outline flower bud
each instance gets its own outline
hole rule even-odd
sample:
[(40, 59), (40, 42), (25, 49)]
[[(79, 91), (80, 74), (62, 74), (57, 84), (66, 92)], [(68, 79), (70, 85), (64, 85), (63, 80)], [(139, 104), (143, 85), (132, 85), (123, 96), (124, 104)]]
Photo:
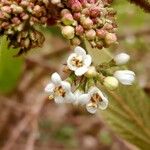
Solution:
[(115, 63), (118, 65), (123, 65), (127, 63), (129, 61), (130, 57), (128, 54), (124, 53), (119, 53), (121, 54), (116, 55), (114, 58)]
[(114, 77), (118, 79), (119, 81), (120, 82), (124, 85), (132, 85), (135, 79), (135, 73), (133, 71), (127, 70), (118, 70), (120, 71), (116, 71), (114, 74)]
[(110, 45), (116, 42), (117, 40), (117, 38), (115, 34), (113, 33), (107, 33), (105, 39), (106, 44)]
[(73, 16), (69, 13), (67, 13), (63, 16), (62, 21), (65, 25), (71, 25), (74, 21)]
[(106, 35), (107, 31), (102, 29), (98, 29), (96, 32), (98, 37), (100, 38), (104, 38)]
[(61, 14), (62, 17), (66, 14), (71, 12), (67, 9), (63, 9), (61, 12)]
[(82, 8), (82, 6), (80, 2), (78, 1), (80, 0), (69, 0), (69, 2), (67, 3), (69, 3), (72, 10), (76, 12), (80, 11)]
[(78, 44), (79, 46), (81, 42), (79, 38), (78, 37), (74, 37), (71, 41), (72, 45), (78, 46)]
[(81, 19), (81, 23), (85, 29), (86, 27), (87, 29), (92, 28), (93, 24), (93, 22), (88, 16), (87, 18), (83, 17)]
[(94, 40), (96, 36), (96, 34), (95, 30), (91, 29), (87, 31), (86, 32), (86, 38), (89, 40)]
[(81, 25), (77, 25), (79, 26), (76, 26), (75, 31), (76, 31), (76, 35), (82, 35), (84, 31), (83, 27)]
[(104, 79), (104, 83), (103, 83), (105, 87), (109, 90), (115, 90), (118, 86), (119, 82), (118, 81), (115, 77), (109, 76)]
[(85, 74), (86, 77), (91, 78), (96, 77), (97, 76), (97, 72), (95, 67), (94, 66), (90, 66), (88, 69), (88, 70)]
[(62, 34), (65, 38), (69, 39), (73, 39), (74, 37), (75, 32), (73, 27), (71, 26), (65, 26), (65, 28), (64, 26), (62, 30)]
[(60, 2), (61, 4), (61, 0), (51, 0), (51, 3), (55, 5), (59, 4)]
[(79, 21), (80, 17), (81, 17), (81, 13), (79, 12), (75, 13), (74, 12), (73, 16), (75, 20)]
[(95, 18), (99, 16), (100, 15), (100, 11), (98, 7), (93, 7), (95, 8), (91, 8), (90, 11), (90, 16)]

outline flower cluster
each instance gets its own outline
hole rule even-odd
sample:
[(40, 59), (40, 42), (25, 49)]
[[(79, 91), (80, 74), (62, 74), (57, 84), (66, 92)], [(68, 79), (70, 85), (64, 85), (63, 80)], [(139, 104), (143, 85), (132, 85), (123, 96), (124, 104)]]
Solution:
[[(65, 38), (70, 40), (72, 45), (80, 45), (81, 41), (85, 39), (89, 41), (92, 47), (101, 49), (101, 48), (110, 46), (110, 45), (115, 43), (117, 42), (117, 38), (115, 32), (117, 28), (117, 26), (115, 22), (115, 17), (114, 17), (116, 13), (110, 6), (108, 2), (110, 1), (102, 0), (104, 1), (98, 0), (69, 0), (65, 2), (62, 0), (63, 6), (61, 12), (61, 18), (62, 19), (58, 20), (58, 24), (60, 25), (62, 33)], [(58, 4), (56, 5), (60, 4), (60, 0)], [(58, 0), (53, 0), (56, 1)]]
[(8, 38), (10, 42), (10, 45), (16, 48), (21, 48), (20, 54), (21, 53), (35, 47), (40, 46), (43, 44), (44, 40), (44, 36), (39, 32), (35, 29), (35, 25), (46, 25), (48, 19), (48, 15), (47, 10), (48, 10), (49, 0), (1, 0), (0, 5), (0, 35), (7, 35)]
[(59, 25), (61, 29), (62, 35), (67, 39), (71, 41), (71, 44), (77, 46), (85, 39), (89, 41), (92, 47), (96, 47), (100, 49), (104, 47), (107, 47), (117, 42), (116, 34), (115, 33), (117, 26), (115, 22), (115, 12), (110, 6), (111, 0), (1, 0), (0, 5), (0, 35), (6, 35), (9, 41), (11, 46), (15, 48), (20, 48), (19, 55), (31, 49), (36, 47), (40, 47), (44, 42), (44, 38), (43, 34), (36, 29), (37, 25), (49, 26), (54, 25)]
[(135, 76), (134, 72), (127, 70), (118, 70), (114, 72), (111, 74), (109, 73), (109, 69), (113, 67), (118, 67), (128, 62), (130, 58), (128, 54), (122, 53), (115, 56), (113, 60), (106, 65), (107, 64), (103, 64), (100, 66), (94, 67), (92, 64), (92, 59), (90, 55), (88, 55), (84, 49), (78, 46), (74, 49), (74, 52), (68, 57), (66, 66), (64, 68), (64, 72), (68, 74), (68, 77), (64, 80), (63, 81), (58, 73), (54, 73), (52, 74), (50, 83), (45, 87), (45, 91), (49, 93), (49, 97), (50, 99), (54, 99), (56, 103), (71, 103), (75, 105), (79, 105), (84, 106), (86, 107), (87, 111), (93, 114), (99, 109), (103, 110), (107, 108), (108, 104), (108, 99), (106, 95), (102, 92), (102, 86), (104, 86), (109, 90), (115, 90), (118, 86), (119, 82), (125, 85), (130, 85), (134, 82)]

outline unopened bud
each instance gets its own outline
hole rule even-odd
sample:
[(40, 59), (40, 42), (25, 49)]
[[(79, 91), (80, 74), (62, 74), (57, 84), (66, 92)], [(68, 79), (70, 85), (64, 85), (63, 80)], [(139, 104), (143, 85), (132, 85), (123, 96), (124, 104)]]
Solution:
[(115, 34), (113, 33), (107, 33), (105, 39), (106, 44), (110, 45), (116, 42), (117, 40), (117, 38)]
[(78, 37), (74, 37), (71, 41), (72, 45), (76, 45), (74, 46), (80, 45), (81, 42), (79, 38)]
[(90, 11), (90, 16), (95, 18), (99, 16), (100, 15), (100, 11), (98, 7), (93, 7), (95, 8), (91, 8)]
[(66, 14), (71, 12), (67, 9), (63, 9), (61, 12), (61, 14), (62, 17)]
[(74, 21), (73, 16), (69, 13), (67, 13), (63, 16), (62, 21), (65, 25), (71, 25)]
[(61, 0), (51, 0), (51, 3), (55, 5), (59, 4), (60, 2), (61, 4)]
[(100, 38), (104, 38), (106, 35), (107, 31), (102, 29), (98, 29), (96, 32), (98, 37)]
[(74, 37), (75, 32), (73, 27), (71, 26), (65, 26), (65, 28), (64, 26), (62, 30), (62, 34), (65, 38), (69, 39), (73, 39)]
[(84, 31), (83, 27), (80, 25), (79, 25), (75, 28), (76, 34), (77, 35), (82, 35)]
[(118, 87), (119, 83), (117, 79), (115, 77), (109, 76), (104, 79), (104, 83), (103, 83), (105, 87), (109, 90), (114, 90)]
[(87, 31), (86, 32), (86, 38), (89, 40), (94, 40), (96, 35), (96, 34), (95, 30), (91, 29)]
[(85, 76), (89, 78), (96, 77), (97, 76), (97, 72), (95, 67), (94, 66), (90, 66), (88, 70), (85, 74)]
[(72, 10), (76, 12), (79, 12), (82, 8), (82, 7), (81, 3), (77, 0), (69, 0), (71, 1), (70, 4)]
[(88, 16), (87, 18), (83, 17), (81, 19), (81, 23), (83, 26), (83, 27), (88, 29), (92, 28), (93, 24), (93, 22)]
[(114, 58), (115, 63), (118, 65), (123, 65), (127, 63), (129, 61), (130, 57), (128, 54), (124, 53), (119, 53), (121, 54), (116, 55)]

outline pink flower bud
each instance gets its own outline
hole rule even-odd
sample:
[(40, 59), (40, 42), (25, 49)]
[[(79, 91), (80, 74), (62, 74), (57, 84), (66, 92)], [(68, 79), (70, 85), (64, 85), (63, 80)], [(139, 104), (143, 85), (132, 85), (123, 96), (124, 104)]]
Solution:
[(91, 15), (90, 14), (89, 8), (86, 8), (82, 10), (82, 13), (86, 15), (87, 16)]
[(75, 28), (76, 34), (77, 35), (82, 35), (84, 31), (83, 27), (80, 25), (79, 25)]
[(79, 13), (74, 13), (73, 16), (75, 20), (79, 21), (81, 16), (81, 13), (77, 12)]
[(89, 40), (94, 40), (96, 35), (96, 34), (95, 30), (91, 29), (87, 31), (86, 32), (86, 38)]
[(82, 5), (82, 6), (86, 6), (87, 2), (87, 0), (79, 0)]
[(112, 24), (108, 23), (106, 23), (103, 28), (107, 30), (112, 30), (113, 28)]
[(81, 11), (82, 7), (81, 2), (80, 4), (79, 0), (68, 0), (68, 3), (72, 10), (76, 12)]
[(111, 44), (115, 43), (117, 40), (117, 38), (115, 34), (113, 33), (107, 33), (105, 39), (106, 44), (110, 45)]
[(100, 16), (100, 11), (98, 7), (94, 7), (90, 9), (90, 16), (95, 18), (99, 16)]
[(107, 31), (103, 29), (98, 29), (96, 32), (98, 37), (100, 38), (104, 38), (106, 35)]
[(3, 6), (1, 9), (2, 11), (7, 13), (11, 13), (11, 7), (7, 6)]
[(72, 17), (71, 13), (67, 13), (63, 16), (62, 21), (65, 25), (70, 25), (74, 22), (73, 15)]
[(81, 17), (81, 23), (85, 29), (86, 27), (87, 29), (92, 28), (93, 24), (93, 22), (88, 16), (87, 18), (83, 17), (82, 19)]

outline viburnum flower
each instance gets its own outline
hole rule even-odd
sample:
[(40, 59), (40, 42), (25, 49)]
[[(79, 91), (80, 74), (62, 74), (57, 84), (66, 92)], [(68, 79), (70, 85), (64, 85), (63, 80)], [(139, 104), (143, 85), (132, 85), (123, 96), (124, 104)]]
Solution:
[(80, 90), (76, 90), (74, 93), (75, 97), (75, 103), (73, 104), (78, 105), (83, 105), (87, 104), (90, 100), (90, 95), (88, 93), (84, 93), (84, 92)]
[(51, 82), (45, 87), (45, 91), (50, 94), (50, 98), (54, 98), (55, 102), (58, 103), (66, 103), (64, 102), (71, 103), (73, 100), (74, 102), (74, 95), (71, 91), (71, 87), (70, 83), (66, 81), (62, 81), (62, 80), (58, 73), (56, 73), (56, 72), (52, 74), (51, 78)]
[(69, 57), (67, 61), (67, 65), (70, 70), (74, 71), (76, 76), (81, 76), (88, 71), (88, 69), (92, 62), (92, 60), (91, 56), (86, 54), (86, 51), (82, 48), (78, 46), (74, 49), (74, 53), (72, 53)]
[(96, 113), (96, 112), (98, 108), (102, 110), (105, 110), (108, 106), (108, 101), (107, 97), (103, 94), (101, 90), (96, 87), (91, 87), (88, 92), (88, 93), (90, 96), (90, 101), (86, 106), (87, 111), (93, 114)]
[(115, 60), (116, 65), (123, 65), (127, 63), (129, 61), (130, 57), (128, 54), (124, 53), (121, 53), (119, 54), (114, 57), (114, 62)]
[(124, 84), (125, 85), (132, 85), (135, 79), (135, 73), (133, 71), (127, 70), (119, 70), (114, 73), (114, 77), (118, 79), (120, 83)]

